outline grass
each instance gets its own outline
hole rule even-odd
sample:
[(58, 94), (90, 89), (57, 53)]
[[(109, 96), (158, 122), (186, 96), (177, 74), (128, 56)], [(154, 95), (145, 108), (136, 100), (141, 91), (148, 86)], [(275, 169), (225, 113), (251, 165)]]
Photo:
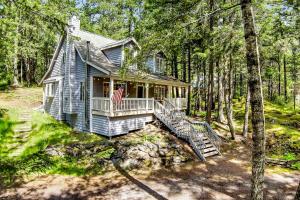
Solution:
[[(24, 176), (47, 174), (62, 174), (78, 176), (86, 176), (103, 173), (105, 168), (103, 160), (110, 158), (116, 150), (109, 144), (105, 138), (92, 134), (74, 132), (69, 126), (54, 119), (49, 115), (37, 112), (33, 112), (31, 123), (32, 131), (24, 135), (17, 137), (19, 133), (15, 133), (14, 128), (19, 125), (17, 122), (22, 110), (17, 108), (12, 108), (8, 109), (1, 109), (0, 128), (0, 178), (2, 181), (0, 185), (7, 186), (22, 180)], [(83, 152), (88, 151), (85, 145), (98, 144), (99, 148), (97, 153), (91, 155), (87, 155)], [(52, 155), (47, 152), (47, 148), (53, 148), (58, 150), (63, 155)], [(76, 145), (82, 149), (77, 149), (78, 155), (73, 154), (76, 150)]]
[[(283, 105), (277, 104), (267, 101), (266, 100), (264, 104), (265, 120), (266, 135), (267, 143), (267, 156), (274, 158), (288, 160), (293, 160), (300, 159), (300, 110), (299, 106), (295, 111), (292, 105), (288, 104)], [(244, 101), (240, 101), (234, 100), (234, 117), (236, 125), (237, 132), (242, 134), (242, 130), (244, 118), (244, 108), (245, 104)], [(300, 170), (300, 162), (293, 165), (294, 168)], [(251, 123), (249, 125), (251, 128)]]

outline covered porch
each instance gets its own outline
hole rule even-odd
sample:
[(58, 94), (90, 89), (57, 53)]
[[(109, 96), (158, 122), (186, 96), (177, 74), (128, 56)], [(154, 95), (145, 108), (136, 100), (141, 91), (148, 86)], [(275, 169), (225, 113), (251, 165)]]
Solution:
[[(92, 114), (108, 116), (110, 117), (132, 115), (146, 114), (153, 113), (154, 109), (154, 101), (156, 100), (161, 101), (166, 98), (179, 110), (183, 110), (186, 109), (187, 103), (186, 97), (187, 99), (188, 84), (177, 84), (177, 85), (170, 81), (168, 82), (157, 82), (130, 80), (121, 80), (117, 78), (110, 77), (92, 76), (91, 81), (90, 101)], [(120, 86), (124, 87), (123, 97), (121, 103), (115, 103), (112, 101), (112, 97), (115, 90), (117, 90)]]

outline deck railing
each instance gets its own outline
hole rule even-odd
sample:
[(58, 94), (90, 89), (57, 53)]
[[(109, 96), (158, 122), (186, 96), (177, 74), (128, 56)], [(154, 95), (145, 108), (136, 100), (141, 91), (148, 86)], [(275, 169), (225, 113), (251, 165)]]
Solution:
[(176, 109), (181, 110), (183, 110), (187, 108), (187, 99), (185, 98), (170, 98), (168, 99), (170, 103), (174, 105), (176, 108)]
[(110, 102), (109, 98), (101, 97), (93, 97), (92, 99), (93, 105), (92, 109), (96, 111), (109, 112), (110, 112)]
[(113, 110), (117, 112), (121, 112), (136, 111), (142, 111), (153, 110), (154, 99), (152, 98), (147, 99), (145, 98), (123, 98), (121, 102), (119, 103), (114, 103)]
[[(147, 98), (149, 99), (143, 98), (123, 98), (121, 102), (119, 103), (113, 103), (112, 110), (114, 114), (126, 112), (134, 112), (134, 111), (138, 112), (140, 111), (149, 112), (153, 111), (154, 105), (154, 98)], [(98, 111), (106, 113), (110, 113), (111, 112), (110, 108), (110, 104), (111, 102), (109, 98), (99, 97), (93, 97), (92, 99), (93, 103), (93, 107), (91, 108), (95, 111)]]

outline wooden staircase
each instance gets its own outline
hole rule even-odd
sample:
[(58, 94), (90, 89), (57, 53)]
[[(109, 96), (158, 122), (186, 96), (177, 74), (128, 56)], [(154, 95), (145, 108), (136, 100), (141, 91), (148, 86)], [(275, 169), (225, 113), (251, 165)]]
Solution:
[(162, 103), (155, 100), (154, 107), (154, 115), (173, 132), (176, 136), (185, 140), (190, 144), (197, 155), (201, 160), (205, 161), (207, 157), (218, 155), (221, 155), (220, 150), (220, 144), (221, 140), (208, 124), (205, 122), (201, 122), (193, 123), (187, 120), (184, 113), (176, 109), (174, 105), (170, 103), (166, 98)]

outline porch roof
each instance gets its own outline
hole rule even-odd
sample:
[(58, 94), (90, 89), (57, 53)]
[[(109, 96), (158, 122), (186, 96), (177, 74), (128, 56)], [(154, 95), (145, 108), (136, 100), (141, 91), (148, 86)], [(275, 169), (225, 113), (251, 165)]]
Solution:
[[(88, 59), (87, 64), (94, 67), (100, 71), (105, 73), (107, 76), (117, 78), (123, 79), (122, 76), (120, 72), (120, 68), (109, 61), (102, 51), (101, 48), (97, 47), (91, 43), (90, 42), (89, 49), (89, 55)], [(151, 82), (155, 83), (155, 82), (163, 84), (172, 85), (178, 85), (187, 86), (191, 84), (183, 82), (182, 82), (171, 76), (169, 76), (158, 74), (151, 74), (141, 70), (133, 69), (131, 71), (129, 68), (125, 76), (127, 80), (130, 80), (142, 82)], [(85, 62), (87, 47), (86, 41), (82, 40), (75, 42), (75, 47), (81, 59)]]

